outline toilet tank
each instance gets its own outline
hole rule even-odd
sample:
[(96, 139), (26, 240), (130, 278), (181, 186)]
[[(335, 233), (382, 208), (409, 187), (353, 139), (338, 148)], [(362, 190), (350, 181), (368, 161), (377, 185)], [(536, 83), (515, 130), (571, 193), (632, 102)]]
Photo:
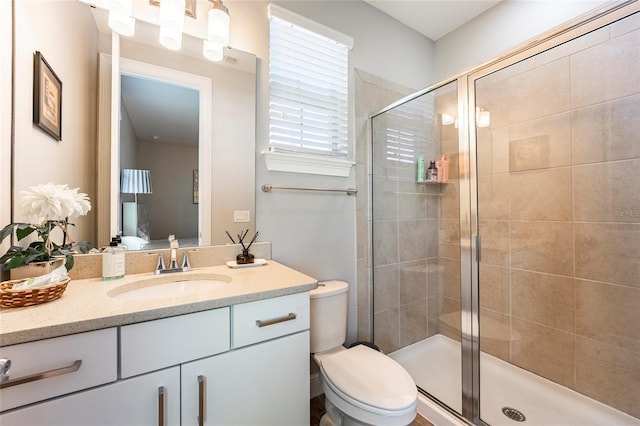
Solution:
[(347, 316), (348, 302), (348, 292), (349, 284), (343, 281), (328, 281), (318, 283), (318, 287), (310, 292), (310, 347), (311, 353), (320, 353), (338, 347), (344, 343), (346, 339)]

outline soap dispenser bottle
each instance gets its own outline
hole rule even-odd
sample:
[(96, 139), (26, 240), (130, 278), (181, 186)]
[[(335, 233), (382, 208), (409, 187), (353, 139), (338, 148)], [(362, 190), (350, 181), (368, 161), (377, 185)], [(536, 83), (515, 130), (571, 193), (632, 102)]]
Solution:
[(119, 247), (117, 239), (113, 237), (108, 247), (103, 250), (102, 259), (102, 280), (113, 280), (123, 278), (125, 274), (125, 250), (121, 247)]

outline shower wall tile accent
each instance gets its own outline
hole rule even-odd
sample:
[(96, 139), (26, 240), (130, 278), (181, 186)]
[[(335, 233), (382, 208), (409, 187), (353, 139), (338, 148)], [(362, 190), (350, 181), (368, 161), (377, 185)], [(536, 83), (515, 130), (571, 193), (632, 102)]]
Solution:
[(519, 123), (541, 117), (568, 111), (570, 107), (571, 98), (570, 85), (570, 63), (568, 58), (564, 58), (517, 75), (507, 80), (508, 94), (506, 101), (509, 107), (508, 114), (510, 124)]
[(575, 267), (575, 276), (579, 278), (630, 286), (640, 289), (640, 241), (640, 223), (633, 224), (613, 223), (584, 223), (576, 222), (574, 226), (576, 258)]
[(568, 387), (572, 387), (574, 382), (574, 335), (568, 332), (512, 317), (511, 322), (511, 361), (521, 367), (544, 377), (550, 378), (555, 382)]
[[(640, 419), (638, 389), (640, 378), (640, 79), (640, 13), (487, 76), (476, 82), (477, 105), (491, 111), (491, 127), (477, 130), (479, 227), (483, 245), (480, 267), (481, 345), (482, 350), (632, 415)], [(443, 308), (450, 308), (456, 296), (446, 284), (443, 288)]]
[(636, 223), (640, 221), (640, 179), (638, 175), (640, 168), (640, 159), (633, 159), (577, 166), (573, 168), (574, 192), (574, 216), (576, 221), (595, 222), (619, 222)]
[(568, 277), (525, 271), (513, 270), (511, 274), (512, 314), (516, 317), (570, 332), (574, 332), (574, 280)]
[(567, 112), (519, 123), (508, 127), (509, 172), (513, 172), (571, 165), (571, 115)]
[(640, 115), (640, 95), (631, 96), (574, 110), (571, 115), (573, 164), (582, 164), (636, 158), (640, 157), (640, 146), (637, 142), (640, 138), (640, 127), (632, 125)]
[(479, 267), (479, 275), (482, 282), (482, 290), (479, 295), (480, 299), (480, 305), (484, 308), (499, 313), (509, 314), (511, 310), (511, 297), (510, 274), (510, 269), (508, 268), (490, 265), (482, 262)]
[[(637, 321), (638, 317), (637, 311), (640, 306), (640, 293), (637, 289), (624, 286), (617, 286), (592, 281), (576, 280), (576, 333), (616, 346), (624, 347), (640, 354), (640, 328)], [(601, 315), (601, 312), (616, 312), (616, 315)]]
[(400, 329), (400, 339), (399, 343), (401, 347), (407, 346), (429, 337), (428, 330), (428, 322), (427, 315), (428, 311), (427, 306), (427, 299), (418, 299), (420, 300), (400, 306), (400, 324), (404, 325)]
[[(562, 167), (528, 172), (514, 173), (510, 175), (511, 220), (565, 221), (572, 219), (571, 180), (571, 167)], [(539, 189), (545, 187), (545, 192)]]
[[(570, 84), (571, 90), (571, 103), (573, 107), (581, 107), (637, 94), (640, 92), (640, 75), (637, 71), (640, 60), (640, 50), (638, 46), (640, 42), (640, 31), (636, 30), (613, 38), (608, 41), (577, 53), (571, 56), (571, 80)], [(612, 64), (621, 64), (612, 69)]]
[(592, 339), (576, 336), (576, 347), (575, 390), (597, 400), (626, 412), (635, 417), (640, 419), (640, 408), (638, 404), (638, 383), (640, 383), (640, 353), (614, 346)]
[(486, 309), (481, 309), (481, 314), (482, 320), (480, 324), (480, 333), (483, 337), (480, 342), (480, 349), (484, 352), (502, 359), (508, 359), (510, 352), (511, 331), (510, 328), (510, 316)]
[(427, 262), (425, 258), (414, 262), (407, 262), (400, 264), (400, 268), (399, 275), (400, 279), (399, 284), (399, 301), (400, 305), (405, 305), (418, 300), (427, 300)]
[(478, 177), (478, 197), (484, 202), (479, 206), (480, 212), (480, 217), (485, 219), (502, 220), (509, 220), (511, 200), (510, 199), (511, 191), (504, 190), (510, 187), (510, 176), (507, 174), (490, 175), (482, 175)]
[(510, 237), (511, 246), (511, 268), (522, 269), (553, 274), (566, 275), (571, 275), (573, 271), (573, 238), (571, 222), (512, 221)]

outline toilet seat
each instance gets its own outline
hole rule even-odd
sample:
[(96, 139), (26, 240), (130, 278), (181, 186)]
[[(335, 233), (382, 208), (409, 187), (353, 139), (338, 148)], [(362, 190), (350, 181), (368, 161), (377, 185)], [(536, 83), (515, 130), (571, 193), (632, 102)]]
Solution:
[(381, 353), (363, 345), (359, 345), (352, 348), (336, 352), (321, 358), (321, 367), (326, 384), (335, 393), (343, 399), (353, 405), (369, 412), (390, 416), (403, 415), (408, 410), (415, 410), (417, 398), (417, 388), (412, 378), (397, 362)]

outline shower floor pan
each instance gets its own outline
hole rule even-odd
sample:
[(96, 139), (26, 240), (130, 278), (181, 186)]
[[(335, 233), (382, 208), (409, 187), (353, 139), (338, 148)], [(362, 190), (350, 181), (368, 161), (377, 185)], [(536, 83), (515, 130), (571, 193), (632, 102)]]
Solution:
[[(481, 419), (492, 425), (554, 426), (565, 425), (596, 426), (628, 425), (640, 426), (640, 420), (562, 386), (485, 353), (481, 353)], [(456, 411), (461, 412), (461, 361), (460, 344), (454, 340), (442, 335), (436, 335), (389, 354), (408, 371), (420, 388), (425, 390)], [(502, 412), (504, 407), (516, 410), (523, 414), (526, 420), (519, 422), (509, 418)]]

